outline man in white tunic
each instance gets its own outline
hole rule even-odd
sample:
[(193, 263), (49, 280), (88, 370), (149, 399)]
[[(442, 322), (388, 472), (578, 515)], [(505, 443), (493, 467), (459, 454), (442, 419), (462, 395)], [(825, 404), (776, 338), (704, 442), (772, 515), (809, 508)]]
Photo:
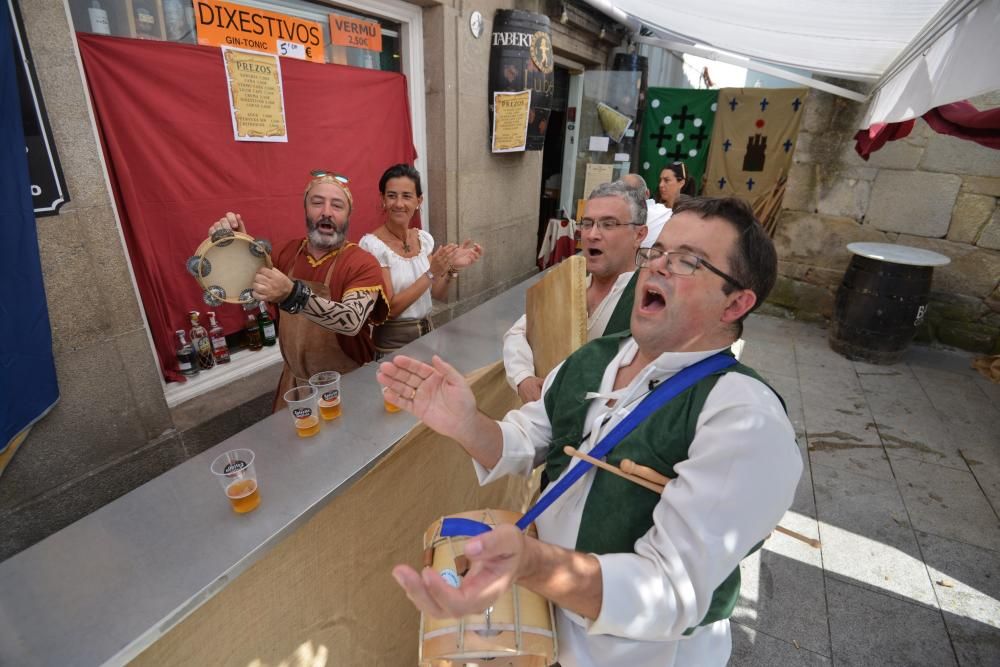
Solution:
[(657, 240), (664, 226), (672, 214), (672, 210), (651, 198), (647, 184), (641, 175), (634, 173), (623, 175), (622, 180), (630, 190), (635, 192), (640, 199), (644, 201), (647, 209), (646, 221), (648, 232), (641, 247), (651, 247)]
[[(514, 582), (544, 596), (556, 604), (561, 667), (725, 665), (732, 651), (728, 617), (739, 594), (739, 561), (759, 546), (791, 504), (802, 466), (793, 431), (779, 397), (751, 370), (738, 364), (705, 378), (650, 415), (607, 456), (610, 463), (627, 457), (672, 478), (659, 495), (598, 469), (591, 469), (537, 519), (538, 539), (529, 538), (512, 526), (503, 526), (467, 541), (465, 551), (471, 565), (459, 588), (453, 588), (429, 568), (420, 573), (402, 564), (392, 574), (422, 612), (438, 617), (456, 617), (485, 609)], [(580, 462), (563, 455), (562, 446), (572, 442), (585, 453), (626, 416), (653, 387), (688, 366), (730, 347), (740, 334), (744, 317), (765, 299), (777, 275), (775, 249), (746, 204), (734, 199), (689, 199), (677, 207), (668, 234), (637, 254), (639, 276), (629, 332), (588, 342), (546, 378), (543, 400), (528, 404), (497, 422), (480, 413), (462, 375), (436, 356), (430, 365), (403, 356), (381, 365), (379, 375), (390, 400), (411, 411), (433, 429), (458, 441), (473, 459), (482, 484), (507, 474), (526, 474), (542, 463), (554, 483)]]
[[(588, 277), (587, 292), (587, 340), (627, 329), (632, 307), (635, 285), (635, 254), (646, 235), (646, 211), (643, 198), (620, 181), (600, 185), (593, 190), (586, 203), (583, 217), (580, 222), (582, 253), (586, 261)], [(533, 352), (528, 342), (526, 317), (522, 315), (504, 335), (503, 358), (508, 382), (524, 403), (539, 400), (544, 379), (535, 375)]]

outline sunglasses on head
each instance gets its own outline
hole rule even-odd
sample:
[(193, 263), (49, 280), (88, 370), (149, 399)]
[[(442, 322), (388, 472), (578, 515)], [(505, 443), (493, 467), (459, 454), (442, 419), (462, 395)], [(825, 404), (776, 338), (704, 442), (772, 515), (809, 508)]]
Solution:
[(321, 169), (315, 169), (309, 172), (313, 178), (320, 178), (328, 176), (333, 178), (338, 181), (345, 184), (349, 183), (349, 178), (333, 171)]
[(670, 165), (673, 166), (679, 166), (681, 170), (682, 175), (681, 176), (681, 180), (687, 180), (686, 165), (682, 162), (675, 162)]

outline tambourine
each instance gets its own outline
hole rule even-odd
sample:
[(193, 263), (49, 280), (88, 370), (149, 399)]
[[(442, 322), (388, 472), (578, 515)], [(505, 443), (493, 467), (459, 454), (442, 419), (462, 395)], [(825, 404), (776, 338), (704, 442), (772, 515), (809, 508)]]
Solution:
[(272, 248), (270, 242), (264, 239), (256, 239), (246, 234), (226, 229), (219, 229), (199, 245), (194, 255), (187, 260), (186, 269), (196, 279), (203, 290), (203, 300), (210, 306), (217, 307), (223, 303), (246, 304), (255, 302), (251, 288), (254, 276), (261, 267), (274, 267), (270, 255)]

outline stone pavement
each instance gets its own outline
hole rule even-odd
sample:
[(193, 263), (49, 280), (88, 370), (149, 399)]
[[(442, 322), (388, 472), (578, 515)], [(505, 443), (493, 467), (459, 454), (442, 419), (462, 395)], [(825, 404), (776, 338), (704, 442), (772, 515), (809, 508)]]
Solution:
[(912, 346), (901, 363), (887, 367), (849, 361), (830, 350), (824, 327), (755, 315), (747, 322), (742, 360), (756, 369), (782, 394), (795, 427), (805, 466), (794, 504), (781, 524), (822, 541), (819, 550), (777, 533), (742, 564), (743, 592), (733, 617), (734, 650), (730, 666), (879, 665), (1000, 665), (1000, 388), (969, 368), (973, 354)]

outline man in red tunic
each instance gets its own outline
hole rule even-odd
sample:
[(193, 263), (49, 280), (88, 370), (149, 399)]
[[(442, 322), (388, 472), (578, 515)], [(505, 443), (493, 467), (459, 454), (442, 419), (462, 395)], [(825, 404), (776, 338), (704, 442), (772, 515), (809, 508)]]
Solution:
[[(297, 384), (307, 384), (310, 376), (321, 371), (348, 372), (375, 358), (370, 325), (381, 323), (389, 315), (382, 270), (373, 256), (355, 244), (345, 241), (353, 200), (346, 178), (324, 171), (314, 171), (304, 196), (306, 237), (291, 240), (279, 247), (273, 256), (274, 268), (260, 268), (252, 284), (253, 298), (275, 304), (283, 311), (279, 320), (281, 351), (285, 362), (274, 403), (275, 412), (284, 406), (283, 393)], [(247, 233), (239, 213), (229, 212), (209, 229), (210, 234), (222, 228)]]

